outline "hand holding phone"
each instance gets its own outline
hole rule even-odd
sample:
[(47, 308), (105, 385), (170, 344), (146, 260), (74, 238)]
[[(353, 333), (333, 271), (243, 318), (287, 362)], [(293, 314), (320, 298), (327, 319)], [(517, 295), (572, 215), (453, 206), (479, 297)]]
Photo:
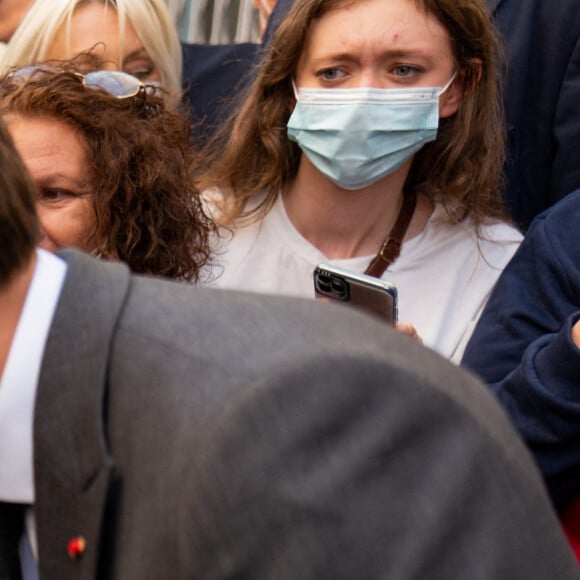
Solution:
[(313, 274), (315, 293), (317, 297), (322, 297), (346, 303), (366, 311), (393, 325), (397, 322), (397, 291), (394, 285), (380, 279), (363, 274), (358, 274), (330, 264), (322, 263), (316, 267)]

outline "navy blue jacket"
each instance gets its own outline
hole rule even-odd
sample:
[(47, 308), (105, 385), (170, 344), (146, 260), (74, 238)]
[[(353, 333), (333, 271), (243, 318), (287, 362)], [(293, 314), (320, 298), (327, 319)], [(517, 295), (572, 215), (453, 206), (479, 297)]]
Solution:
[(259, 57), (260, 45), (251, 43), (219, 45), (193, 44), (182, 43), (183, 67), (184, 103), (189, 112), (192, 123), (193, 136), (199, 146), (231, 112), (235, 107), (249, 81), (253, 78), (253, 68)]
[(183, 101), (190, 114), (193, 128), (192, 132), (198, 146), (202, 144), (214, 131), (217, 126), (234, 112), (243, 99), (245, 90), (253, 79), (263, 51), (267, 46), (270, 38), (277, 28), (287, 9), (283, 0), (279, 0), (280, 6), (275, 8), (275, 12), (268, 21), (262, 44), (245, 43), (218, 45), (182, 43), (183, 63), (182, 73), (184, 93)]
[(463, 365), (480, 375), (498, 396), (535, 456), (548, 484), (554, 502), (560, 508), (580, 491), (580, 351), (571, 340), (571, 326), (580, 316), (580, 190), (569, 195), (536, 218), (517, 252), (500, 277), (465, 351)]
[(505, 197), (509, 210), (518, 224), (526, 228), (535, 216), (570, 192), (580, 188), (580, 161), (578, 155), (578, 143), (580, 139), (580, 3), (576, 0), (488, 0), (498, 27), (505, 42), (508, 66), (505, 94), (505, 105), (508, 128), (508, 162), (506, 168), (506, 184)]

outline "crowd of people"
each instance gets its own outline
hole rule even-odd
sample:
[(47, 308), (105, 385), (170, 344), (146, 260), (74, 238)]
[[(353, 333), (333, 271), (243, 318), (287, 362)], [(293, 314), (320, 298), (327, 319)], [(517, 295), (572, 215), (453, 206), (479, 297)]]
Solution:
[[(542, 0), (389, 0), (281, 0), (255, 3), (261, 14), (260, 39), (247, 45), (209, 46), (182, 44), (164, 0), (34, 0), (22, 10), (0, 0), (1, 39), (0, 57), (0, 457), (0, 531), (0, 578), (58, 578), (92, 565), (98, 578), (465, 578), (579, 578), (580, 549), (580, 254), (574, 227), (580, 220), (580, 175), (574, 146), (580, 127), (579, 11), (567, 0), (555, 12)], [(394, 330), (346, 307), (316, 302), (312, 271), (322, 262), (381, 279), (397, 287), (398, 321)], [(97, 495), (90, 510), (80, 490), (94, 487)]]

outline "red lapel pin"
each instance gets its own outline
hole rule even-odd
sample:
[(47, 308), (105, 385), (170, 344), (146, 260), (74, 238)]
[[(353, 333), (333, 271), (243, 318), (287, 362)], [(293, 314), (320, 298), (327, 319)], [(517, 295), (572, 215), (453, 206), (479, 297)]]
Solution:
[(71, 559), (75, 559), (79, 557), (84, 553), (86, 546), (86, 542), (84, 536), (79, 536), (69, 540), (67, 547), (68, 554)]

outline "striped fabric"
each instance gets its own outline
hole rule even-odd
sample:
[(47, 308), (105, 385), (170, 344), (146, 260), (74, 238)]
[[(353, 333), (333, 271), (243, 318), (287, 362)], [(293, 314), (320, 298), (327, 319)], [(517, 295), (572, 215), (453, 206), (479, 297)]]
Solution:
[(231, 43), (252, 42), (256, 40), (258, 31), (258, 21), (257, 12), (253, 7), (253, 0), (167, 0), (168, 6), (178, 27), (181, 40), (185, 42), (192, 43), (226, 44)]

